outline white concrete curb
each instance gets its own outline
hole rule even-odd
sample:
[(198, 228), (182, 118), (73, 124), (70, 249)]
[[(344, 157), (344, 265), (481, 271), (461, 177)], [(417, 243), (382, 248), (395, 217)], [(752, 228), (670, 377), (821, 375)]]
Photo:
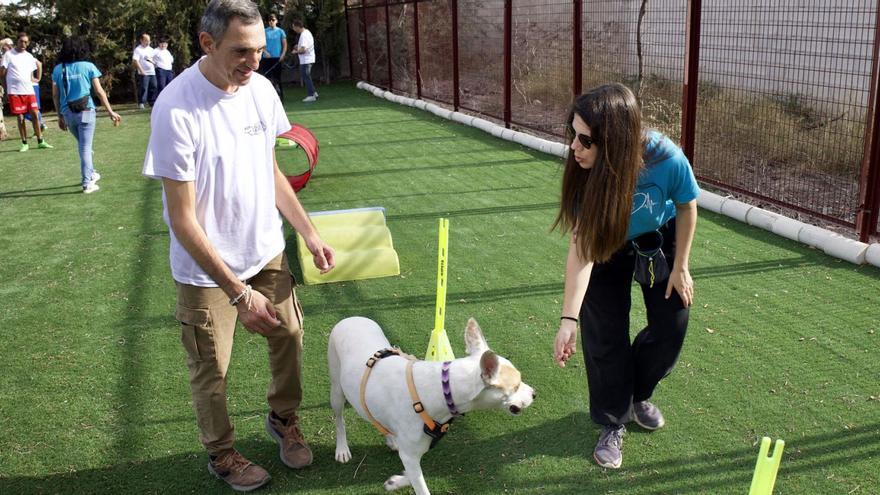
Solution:
[[(701, 191), (698, 201), (699, 206), (713, 212), (725, 215), (740, 221), (772, 232), (783, 237), (820, 249), (827, 254), (857, 264), (869, 263), (880, 268), (880, 243), (868, 244), (849, 239), (838, 234), (745, 203), (728, 197), (724, 197), (709, 191)], [(505, 128), (487, 120), (447, 109), (436, 104), (395, 94), (361, 81), (355, 87), (393, 102), (427, 111), (439, 117), (476, 128), (495, 136), (535, 150), (562, 158), (567, 158), (568, 148), (565, 144), (546, 140), (526, 133)]]

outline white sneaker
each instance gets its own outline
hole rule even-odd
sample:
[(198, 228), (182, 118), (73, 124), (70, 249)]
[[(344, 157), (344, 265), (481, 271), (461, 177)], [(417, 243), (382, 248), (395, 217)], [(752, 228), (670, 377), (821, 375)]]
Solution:
[(97, 183), (102, 177), (100, 173), (96, 171), (94, 171), (93, 170), (91, 183)]
[(314, 96), (308, 96), (301, 101), (304, 102), (312, 102), (316, 101), (317, 98)]
[(319, 96), (320, 95), (316, 92), (315, 91), (314, 97), (317, 99)]
[(145, 107), (146, 106), (142, 103), (141, 103), (137, 105), (139, 109), (144, 109)]
[(99, 190), (100, 186), (93, 182), (83, 188), (83, 193), (86, 194), (90, 194)]

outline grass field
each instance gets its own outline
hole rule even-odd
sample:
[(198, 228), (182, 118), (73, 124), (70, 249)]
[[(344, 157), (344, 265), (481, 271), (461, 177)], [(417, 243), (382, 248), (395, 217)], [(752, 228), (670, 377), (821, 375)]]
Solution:
[[(315, 454), (315, 465), (299, 473), (285, 469), (263, 428), (268, 367), (263, 338), (239, 330), (230, 369), (229, 401), (241, 452), (268, 469), (274, 480), (262, 493), (337, 494), (383, 493), (382, 481), (403, 468), (370, 425), (347, 409), (352, 463), (336, 464), (326, 365), (326, 341), (330, 328), (344, 316), (365, 315), (381, 323), (391, 341), (410, 353), (424, 353), (433, 324), (437, 217), (451, 218), (447, 327), (456, 353), (463, 355), (462, 330), (469, 315), (478, 318), (491, 347), (514, 362), (540, 396), (519, 418), (495, 412), (473, 413), (455, 423), (448, 436), (422, 460), (428, 483), (434, 494), (510, 493), (589, 494), (747, 494), (761, 436), (786, 440), (776, 494), (880, 494), (880, 318), (880, 270), (846, 263), (768, 233), (701, 210), (691, 264), (697, 292), (688, 335), (677, 369), (659, 387), (654, 399), (666, 414), (667, 428), (650, 434), (633, 427), (626, 438), (622, 470), (599, 469), (590, 458), (598, 431), (588, 418), (586, 380), (579, 354), (566, 370), (553, 365), (551, 350), (559, 315), (566, 240), (548, 229), (554, 217), (561, 175), (558, 160), (415, 110), (394, 105), (354, 89), (351, 83), (321, 88), (321, 100), (307, 107), (288, 90), (290, 119), (312, 129), (322, 144), (317, 173), (299, 197), (310, 211), (384, 205), (401, 263), (401, 277), (298, 288), (306, 316), (305, 402), (301, 412), (303, 428)], [(208, 475), (191, 405), (184, 356), (173, 312), (175, 293), (168, 265), (168, 232), (162, 220), (161, 184), (139, 176), (150, 126), (147, 112), (125, 111), (123, 125), (115, 130), (102, 113), (96, 137), (95, 160), (103, 176), (99, 193), (81, 195), (75, 141), (51, 122), (47, 137), (56, 148), (19, 153), (16, 139), (0, 143), (0, 232), (0, 493), (228, 493), (224, 484)], [(644, 310), (635, 304), (633, 331), (644, 325)]]

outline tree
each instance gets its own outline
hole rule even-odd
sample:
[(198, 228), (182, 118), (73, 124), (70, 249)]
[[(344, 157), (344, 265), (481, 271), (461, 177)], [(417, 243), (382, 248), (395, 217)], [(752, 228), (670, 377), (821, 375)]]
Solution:
[[(105, 1), (83, 0), (16, 0), (7, 5), (0, 5), (0, 37), (14, 37), (19, 30), (28, 31), (32, 41), (32, 51), (43, 63), (47, 73), (53, 66), (63, 38), (75, 34), (84, 36), (92, 46), (92, 60), (103, 73), (102, 83), (115, 100), (132, 97), (136, 91), (136, 77), (131, 65), (131, 54), (141, 33), (148, 33), (155, 39), (166, 35), (170, 40), (169, 49), (175, 57), (175, 70), (179, 72), (193, 63), (201, 54), (198, 42), (198, 25), (206, 4), (206, 0), (121, 0)], [(314, 34), (323, 66), (325, 80), (329, 81), (331, 73), (339, 74), (339, 66), (345, 44), (344, 5), (342, 0), (299, 1), (295, 0), (256, 0), (257, 5), (264, 16), (270, 13), (284, 14), (285, 26), (289, 26), (294, 17), (301, 16)], [(52, 83), (46, 76), (41, 83), (41, 92), (48, 96)], [(51, 98), (44, 98), (43, 102), (51, 102)]]

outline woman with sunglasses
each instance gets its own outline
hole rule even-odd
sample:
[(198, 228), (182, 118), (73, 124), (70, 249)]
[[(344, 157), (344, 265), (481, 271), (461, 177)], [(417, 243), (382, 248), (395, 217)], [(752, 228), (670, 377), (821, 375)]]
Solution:
[[(577, 97), (569, 117), (570, 150), (562, 180), (561, 205), (554, 226), (571, 235), (565, 271), (564, 296), (560, 327), (555, 340), (554, 358), (561, 367), (575, 353), (579, 322), (588, 380), (591, 419), (603, 428), (593, 454), (599, 466), (618, 469), (622, 462), (622, 440), (626, 431), (625, 424), (631, 421), (650, 431), (660, 428), (666, 423), (659, 409), (649, 401), (658, 382), (671, 372), (683, 345), (694, 286), (687, 266), (697, 218), (696, 198), (700, 192), (686, 156), (666, 136), (643, 128), (640, 108), (634, 94), (622, 84), (606, 84)], [(646, 308), (648, 325), (630, 342), (631, 287), (634, 275), (640, 286)]]

